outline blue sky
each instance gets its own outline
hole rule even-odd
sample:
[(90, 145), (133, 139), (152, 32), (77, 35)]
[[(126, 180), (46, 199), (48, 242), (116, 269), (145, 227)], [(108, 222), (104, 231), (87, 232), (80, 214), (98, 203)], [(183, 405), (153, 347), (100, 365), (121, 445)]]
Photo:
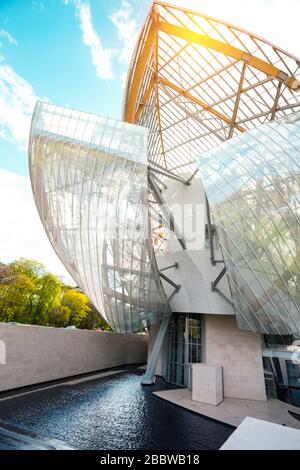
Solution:
[[(121, 118), (125, 79), (129, 61), (140, 27), (151, 4), (151, 0), (0, 0), (0, 221), (0, 261), (10, 261), (20, 256), (31, 257), (43, 262), (56, 274), (67, 274), (52, 250), (39, 220), (33, 201), (28, 177), (27, 146), (31, 116), (36, 100), (41, 99), (60, 105), (115, 118)], [(300, 52), (299, 32), (300, 0), (170, 0), (170, 3), (181, 5), (238, 25), (263, 37), (299, 56)]]
[[(23, 99), (34, 98), (46, 99), (54, 103), (113, 117), (120, 118), (123, 95), (124, 78), (128, 64), (128, 57), (121, 57), (124, 40), (120, 35), (120, 29), (124, 21), (131, 22), (130, 29), (132, 35), (128, 41), (130, 48), (135, 37), (150, 2), (138, 2), (134, 3), (104, 0), (92, 0), (88, 2), (56, 0), (0, 0), (0, 53), (2, 57), (0, 65), (12, 68), (16, 77), (6, 77), (6, 82), (22, 78), (32, 89), (32, 97), (27, 96)], [(0, 143), (0, 167), (16, 172), (23, 175), (28, 175), (26, 152), (26, 141), (23, 137), (22, 132), (15, 129), (13, 136), (8, 124), (5, 136)], [(24, 83), (19, 86), (20, 94), (24, 93)], [(30, 106), (22, 113), (30, 114)], [(93, 59), (92, 54), (99, 57)], [(99, 39), (100, 47), (96, 44)], [(0, 74), (0, 80), (4, 76)]]

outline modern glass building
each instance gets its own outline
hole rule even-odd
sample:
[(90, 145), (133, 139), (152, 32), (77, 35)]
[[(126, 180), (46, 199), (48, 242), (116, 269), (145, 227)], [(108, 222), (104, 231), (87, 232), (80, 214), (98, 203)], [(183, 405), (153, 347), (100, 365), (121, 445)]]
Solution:
[(124, 103), (124, 121), (120, 122), (47, 104), (38, 103), (33, 117), (29, 151), (32, 186), (38, 210), (53, 247), (79, 286), (117, 332), (128, 333), (147, 329), (149, 336), (149, 360), (143, 383), (152, 383), (158, 373), (174, 384), (194, 388), (208, 383), (213, 388), (221, 386), (213, 378), (222, 370), (222, 396), (263, 400), (284, 385), (300, 388), (294, 356), (297, 345), (291, 350), (291, 343), (300, 336), (300, 253), (299, 249), (300, 187), (300, 60), (276, 46), (239, 28), (199, 13), (160, 2), (154, 2), (142, 28), (129, 68)]

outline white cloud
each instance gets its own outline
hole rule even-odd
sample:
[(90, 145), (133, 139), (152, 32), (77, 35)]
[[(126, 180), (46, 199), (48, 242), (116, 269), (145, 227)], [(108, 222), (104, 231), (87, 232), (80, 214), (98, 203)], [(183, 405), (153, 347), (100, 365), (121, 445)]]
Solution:
[(139, 27), (136, 20), (133, 17), (134, 11), (132, 6), (127, 0), (123, 0), (120, 9), (114, 13), (109, 17), (110, 19), (117, 29), (119, 41), (122, 43), (119, 56), (119, 61), (122, 63), (128, 64), (131, 58), (137, 38), (139, 30)]
[(0, 135), (5, 139), (11, 141), (15, 141), (20, 149), (26, 149), (29, 135), (31, 118), (35, 104), (38, 98), (35, 94), (31, 85), (19, 75), (14, 70), (10, 65), (0, 65)]
[[(100, 38), (93, 26), (92, 20), (91, 9), (89, 3), (81, 0), (73, 0), (74, 6), (75, 4), (76, 14), (79, 19), (83, 37), (83, 41), (85, 45), (89, 46), (91, 51), (92, 61), (95, 67), (97, 76), (103, 79), (111, 79), (114, 77), (112, 67), (112, 58), (115, 52), (113, 49), (105, 48), (102, 46)], [(72, 2), (69, 0), (63, 0), (66, 5)]]
[(255, 0), (200, 0), (172, 0), (172, 3), (212, 16), (221, 20), (226, 21), (256, 34), (295, 55), (300, 57), (299, 34), (300, 0), (294, 0)]
[(52, 272), (65, 280), (65, 282), (71, 282), (71, 278), (55, 253), (45, 233), (34, 203), (31, 187), (29, 179), (11, 172), (0, 169), (0, 211), (1, 228), (0, 233), (0, 261), (5, 262), (10, 262), (17, 258), (22, 257), (31, 258), (41, 262)]
[(18, 44), (15, 38), (7, 31), (3, 29), (1, 29), (0, 32), (0, 38), (3, 38), (7, 40), (11, 44), (17, 45)]

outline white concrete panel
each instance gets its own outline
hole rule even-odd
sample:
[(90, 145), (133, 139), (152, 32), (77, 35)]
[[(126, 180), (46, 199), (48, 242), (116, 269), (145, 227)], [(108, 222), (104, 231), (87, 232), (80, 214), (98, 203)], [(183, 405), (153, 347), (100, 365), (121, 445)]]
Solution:
[[(178, 269), (172, 268), (164, 273), (174, 282), (181, 285), (181, 289), (172, 299), (170, 303), (172, 311), (177, 312), (196, 313), (219, 314), (234, 314), (232, 307), (219, 293), (211, 291), (211, 284), (217, 277), (220, 272), (223, 268), (223, 264), (212, 265), (210, 261), (210, 255), (208, 250), (187, 250), (189, 249), (172, 252), (166, 252), (162, 255), (157, 255), (158, 269), (178, 263)], [(218, 286), (225, 295), (230, 299), (230, 293), (226, 277), (224, 277)], [(171, 294), (174, 288), (164, 281), (163, 284), (167, 296)]]
[(247, 417), (243, 421), (229, 438), (219, 450), (300, 450), (300, 430), (249, 417)]
[[(172, 299), (170, 303), (171, 309), (175, 312), (221, 314), (234, 314), (232, 307), (219, 293), (211, 291), (211, 284), (217, 277), (224, 267), (223, 262), (213, 266), (210, 260), (210, 251), (205, 244), (206, 204), (205, 195), (201, 180), (196, 175), (189, 186), (171, 179), (165, 181), (167, 188), (162, 191), (162, 196), (172, 214), (177, 225), (186, 243), (186, 250), (182, 250), (173, 233), (169, 237), (162, 246), (163, 250), (157, 254), (157, 261), (159, 269), (178, 263), (178, 269), (174, 268), (164, 273), (174, 282), (181, 285), (181, 289)], [(226, 276), (225, 275), (217, 286), (230, 300), (231, 296)], [(162, 281), (167, 296), (171, 295), (174, 288), (166, 282)], [(215, 246), (215, 259), (223, 259), (217, 245)], [(183, 173), (181, 177), (187, 180), (191, 174)]]
[(192, 400), (200, 402), (217, 406), (223, 401), (223, 372), (222, 367), (216, 367), (207, 365), (207, 364), (200, 363), (198, 364), (192, 364)]

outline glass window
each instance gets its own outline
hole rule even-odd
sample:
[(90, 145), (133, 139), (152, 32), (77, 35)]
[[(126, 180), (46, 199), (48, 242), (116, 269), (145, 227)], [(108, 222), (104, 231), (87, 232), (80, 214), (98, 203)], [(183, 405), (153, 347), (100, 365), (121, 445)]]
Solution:
[(295, 364), (291, 361), (286, 361), (287, 371), (289, 381), (289, 385), (293, 387), (299, 387), (300, 389), (300, 369), (298, 364)]
[(192, 363), (202, 362), (202, 318), (200, 314), (178, 314), (174, 313), (170, 321), (168, 337), (168, 357), (167, 380), (172, 383), (183, 386), (187, 385), (188, 369)]

